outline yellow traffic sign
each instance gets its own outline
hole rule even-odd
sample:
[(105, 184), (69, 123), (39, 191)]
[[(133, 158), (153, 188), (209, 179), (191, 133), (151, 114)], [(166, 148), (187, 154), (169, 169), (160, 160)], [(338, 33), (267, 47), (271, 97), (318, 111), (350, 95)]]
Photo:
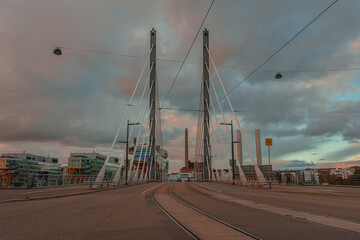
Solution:
[(266, 140), (265, 138), (265, 145), (268, 146), (272, 146), (272, 139), (271, 138), (267, 138)]

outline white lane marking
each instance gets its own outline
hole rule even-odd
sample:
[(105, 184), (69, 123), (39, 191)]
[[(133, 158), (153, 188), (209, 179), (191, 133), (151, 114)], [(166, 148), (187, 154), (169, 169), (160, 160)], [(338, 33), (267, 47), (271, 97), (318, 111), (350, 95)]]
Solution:
[(200, 186), (201, 187), (206, 188), (210, 190), (222, 193), (222, 191), (214, 188), (203, 185), (204, 184), (195, 183), (195, 184)]
[(71, 187), (67, 187), (57, 188), (51, 189), (41, 190), (29, 192), (21, 193), (18, 194), (26, 194), (39, 193), (43, 192), (56, 191), (61, 190), (68, 189), (72, 190), (70, 189), (84, 188), (84, 184), (83, 186)]
[(142, 194), (144, 194), (153, 189), (164, 184), (165, 184), (165, 182), (159, 185), (154, 186), (142, 192)]

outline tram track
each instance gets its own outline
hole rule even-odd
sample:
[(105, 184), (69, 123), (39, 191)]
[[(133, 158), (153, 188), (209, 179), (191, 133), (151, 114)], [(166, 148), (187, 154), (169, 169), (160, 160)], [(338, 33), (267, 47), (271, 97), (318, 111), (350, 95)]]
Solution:
[(153, 191), (152, 194), (152, 199), (159, 208), (173, 221), (188, 234), (194, 239), (201, 239), (199, 238), (187, 228), (182, 224), (174, 217), (163, 207), (161, 205), (156, 199), (154, 196), (154, 193), (157, 191)]
[[(190, 204), (183, 201), (175, 196), (174, 195), (171, 190), (173, 189), (174, 183), (167, 189), (167, 195), (181, 205), (181, 206), (196, 212), (196, 214), (200, 214), (201, 216), (205, 217), (210, 221), (214, 221), (218, 224), (222, 225), (223, 229), (227, 232), (231, 229), (237, 232), (239, 239), (263, 239), (235, 226), (222, 220), (211, 215), (201, 210)], [(186, 232), (188, 233), (191, 238), (196, 239), (201, 239), (201, 235), (196, 230), (196, 226), (187, 226), (184, 222), (180, 217), (174, 216), (177, 214), (172, 213), (156, 199), (156, 194), (159, 188), (152, 192), (152, 198), (156, 205), (172, 220), (180, 227)]]

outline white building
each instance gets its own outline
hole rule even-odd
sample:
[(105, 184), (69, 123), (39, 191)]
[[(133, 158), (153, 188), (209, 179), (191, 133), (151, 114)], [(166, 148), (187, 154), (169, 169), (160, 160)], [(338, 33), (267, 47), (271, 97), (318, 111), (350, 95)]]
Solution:
[(194, 181), (195, 179), (195, 174), (194, 172), (188, 173), (183, 173), (178, 172), (169, 174), (168, 175), (167, 181), (172, 182), (176, 182), (180, 181), (183, 182)]
[(345, 173), (344, 169), (340, 168), (335, 168), (337, 169), (331, 169), (331, 175), (333, 175), (343, 178), (341, 179), (345, 179)]
[(351, 168), (345, 168), (344, 171), (344, 179), (348, 179), (348, 177), (355, 174), (355, 168), (353, 167), (349, 167)]
[(49, 155), (45, 157), (45, 156), (36, 155), (27, 153), (24, 150), (23, 153), (7, 153), (1, 154), (1, 157), (6, 158), (10, 158), (26, 160), (31, 160), (39, 162), (54, 163), (58, 163), (58, 158), (50, 157)]

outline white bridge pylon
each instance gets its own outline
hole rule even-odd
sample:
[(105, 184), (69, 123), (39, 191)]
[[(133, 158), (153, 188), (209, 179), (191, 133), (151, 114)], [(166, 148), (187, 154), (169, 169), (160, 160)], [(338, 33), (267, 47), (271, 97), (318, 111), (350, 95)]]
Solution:
[[(215, 86), (210, 69), (212, 67), (221, 86), (222, 91), (225, 95), (228, 105), (231, 110), (232, 117), (238, 129), (240, 130), (242, 138), (253, 164), (258, 182), (265, 185), (267, 182), (259, 167), (256, 163), (250, 149), (246, 138), (243, 132), (230, 100), (228, 96), (212, 56), (209, 49), (209, 32), (206, 28), (203, 34), (203, 56), (203, 74), (200, 104), (199, 108), (198, 125), (195, 158), (196, 162), (200, 164), (202, 171), (203, 180), (207, 181), (211, 181), (215, 179), (219, 182), (220, 178), (218, 172), (220, 169), (221, 174), (225, 174), (222, 167), (225, 159), (231, 180), (233, 178), (232, 174), (230, 170), (228, 159), (225, 151), (224, 142), (219, 130), (220, 126), (215, 110), (215, 106), (218, 105), (223, 122), (226, 122), (225, 117)], [(247, 184), (247, 179), (241, 167), (239, 159), (235, 158), (238, 166), (239, 178), (242, 184)], [(220, 153), (216, 139), (216, 137), (220, 137), (220, 141), (224, 154), (223, 159)], [(228, 139), (231, 144), (234, 144), (229, 132), (228, 126), (225, 124)], [(210, 83), (216, 99), (216, 104), (214, 104), (211, 94)], [(209, 117), (211, 109), (215, 122), (215, 126), (211, 122), (211, 116)], [(214, 148), (217, 154), (216, 156), (211, 156), (212, 148)], [(217, 131), (217, 133), (211, 136), (210, 129), (211, 125), (213, 131)], [(215, 174), (212, 173), (215, 169)], [(210, 145), (212, 141), (214, 144)]]
[[(94, 183), (93, 188), (98, 188), (102, 186), (105, 178), (107, 165), (112, 157), (113, 151), (116, 147), (115, 146), (119, 139), (119, 133), (123, 127), (129, 127), (123, 123), (132, 116), (128, 116), (129, 107), (136, 107), (136, 113), (131, 121), (137, 125), (141, 125), (137, 128), (136, 141), (132, 147), (134, 149), (132, 154), (127, 158), (125, 153), (127, 147), (120, 155), (119, 160), (120, 165), (112, 181), (113, 185), (117, 185), (121, 182), (125, 182), (126, 185), (128, 182), (151, 181), (157, 180), (158, 176), (155, 160), (159, 157), (158, 150), (163, 148), (162, 139), (162, 132), (160, 111), (156, 107), (159, 100), (157, 83), (156, 68), (156, 32), (153, 28), (150, 32), (150, 49), (132, 94), (126, 107), (106, 159)], [(150, 70), (146, 81), (142, 90), (141, 97), (136, 106), (133, 105), (134, 97), (143, 78), (146, 66), (150, 61)], [(129, 143), (132, 138), (134, 128), (132, 123), (130, 131), (128, 131), (128, 137), (125, 142)], [(146, 106), (140, 115), (140, 109), (145, 98)], [(137, 150), (141, 151), (139, 156), (135, 157)], [(145, 94), (147, 89), (149, 93)], [(129, 151), (129, 146), (127, 150)]]

